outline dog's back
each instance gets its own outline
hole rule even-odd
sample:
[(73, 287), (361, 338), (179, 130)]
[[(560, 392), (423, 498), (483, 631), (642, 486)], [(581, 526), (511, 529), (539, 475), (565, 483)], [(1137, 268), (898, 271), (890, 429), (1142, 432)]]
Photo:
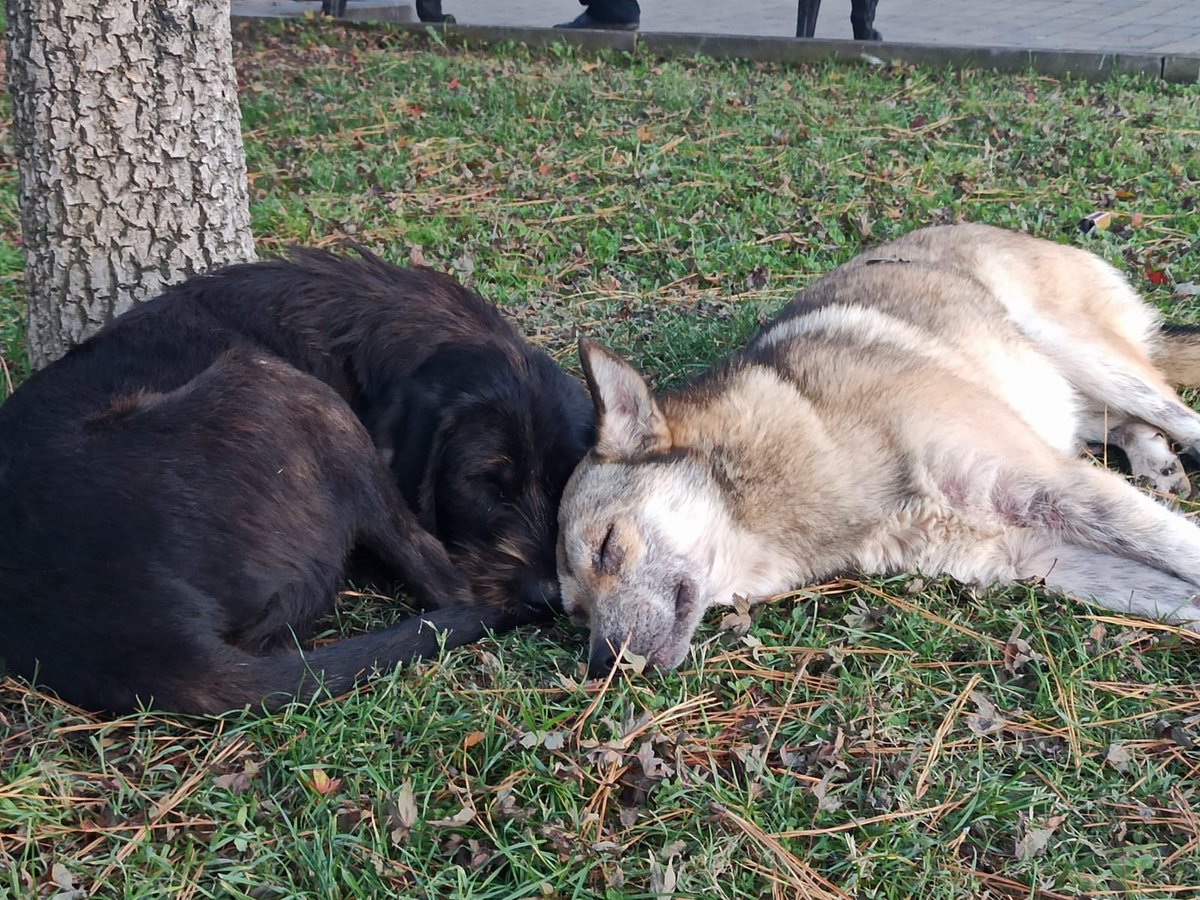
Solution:
[(350, 404), (388, 464), (401, 493), (425, 526), (446, 544), (471, 579), (481, 602), (509, 610), (514, 622), (544, 617), (560, 607), (553, 562), (557, 504), (563, 486), (594, 435), (594, 418), (584, 390), (545, 353), (525, 340), (497, 308), (450, 277), (425, 268), (399, 268), (360, 248), (358, 260), (310, 249), (295, 249), (287, 259), (231, 267), (173, 288), (165, 299), (175, 308), (213, 317), (222, 327), (266, 349), (332, 386)]
[[(135, 389), (89, 409), (77, 403), (55, 416), (28, 416), (25, 403), (46, 405), (82, 385), (70, 377), (72, 362), (43, 371), (18, 392), (19, 403), (0, 409), (4, 466), (0, 478), (0, 654), (14, 671), (37, 678), (84, 707), (128, 712), (142, 702), (182, 711), (215, 712), (311, 692), (319, 680), (332, 690), (344, 690), (376, 661), (385, 666), (437, 647), (434, 641), (421, 642), (410, 624), (373, 658), (323, 660), (319, 650), (305, 659), (290, 651), (329, 607), (351, 546), (395, 540), (399, 500), (360, 423), (328, 387), (272, 356), (240, 346), (173, 390)], [(495, 619), (486, 611), (458, 629), (459, 640), (478, 638)]]

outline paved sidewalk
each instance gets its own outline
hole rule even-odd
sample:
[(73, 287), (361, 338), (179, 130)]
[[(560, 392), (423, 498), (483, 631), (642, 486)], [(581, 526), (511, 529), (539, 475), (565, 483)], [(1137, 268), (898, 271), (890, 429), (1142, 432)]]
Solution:
[[(1159, 53), (1200, 53), (1200, 0), (880, 0), (875, 24), (886, 40), (916, 43)], [(681, 32), (747, 35), (795, 36), (796, 19), (795, 0), (642, 0), (642, 32)], [(575, 0), (443, 0), (443, 8), (462, 24), (526, 26), (545, 26), (571, 19), (583, 9)], [(822, 0), (816, 33), (817, 37), (850, 39), (849, 0)]]

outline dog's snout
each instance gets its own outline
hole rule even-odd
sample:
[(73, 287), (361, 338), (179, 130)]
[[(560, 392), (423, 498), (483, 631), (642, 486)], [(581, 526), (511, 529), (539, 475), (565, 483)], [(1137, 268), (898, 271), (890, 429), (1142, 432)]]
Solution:
[(543, 579), (530, 579), (524, 585), (521, 592), (521, 601), (526, 607), (540, 615), (545, 615), (549, 613), (560, 613), (563, 609), (559, 584), (556, 579), (545, 578)]
[(616, 662), (617, 655), (611, 643), (606, 640), (596, 640), (591, 645), (588, 666), (588, 678), (601, 678), (607, 676), (611, 671)]

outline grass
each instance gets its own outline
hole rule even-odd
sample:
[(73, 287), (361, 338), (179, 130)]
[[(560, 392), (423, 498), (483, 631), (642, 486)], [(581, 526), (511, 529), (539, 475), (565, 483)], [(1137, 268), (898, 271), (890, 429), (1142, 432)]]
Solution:
[[(0, 896), (227, 897), (411, 896), (416, 897), (1156, 897), (1194, 895), (1200, 882), (1200, 657), (1195, 640), (1156, 626), (1098, 614), (1027, 587), (977, 595), (949, 582), (905, 578), (823, 585), (755, 611), (744, 635), (712, 615), (682, 671), (650, 679), (624, 669), (604, 685), (581, 682), (582, 634), (566, 626), (530, 630), (448, 654), (352, 695), (258, 719), (185, 720), (158, 714), (100, 722), (13, 678), (0, 682)], [(629, 354), (661, 386), (686, 378), (743, 340), (794, 290), (863, 247), (923, 224), (969, 218), (1088, 246), (1120, 266), (1150, 299), (1180, 320), (1200, 321), (1196, 299), (1177, 287), (1200, 282), (1200, 88), (1123, 80), (1092, 86), (1043, 78), (879, 68), (803, 67), (551, 52), (454, 50), (394, 34), (305, 24), (241, 30), (236, 41), (255, 231), (261, 254), (294, 242), (327, 245), (352, 237), (388, 255), (449, 269), (509, 311), (529, 335), (573, 368), (571, 339), (577, 328)], [(0, 340), (7, 379), (25, 378), (14, 172), (10, 152), (0, 166)], [(373, 628), (399, 614), (393, 603), (349, 596), (331, 630)], [(1091, 240), (1077, 234), (1079, 218), (1110, 209), (1118, 226)]]

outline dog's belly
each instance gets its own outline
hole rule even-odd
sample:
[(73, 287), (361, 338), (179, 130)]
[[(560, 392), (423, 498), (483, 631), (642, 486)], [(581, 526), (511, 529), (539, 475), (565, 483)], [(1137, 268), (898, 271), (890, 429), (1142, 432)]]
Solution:
[(985, 509), (963, 509), (939, 500), (927, 500), (916, 503), (885, 519), (856, 549), (851, 567), (861, 573), (884, 575), (908, 572), (930, 575), (947, 575), (965, 583), (988, 583), (1014, 578), (1012, 555), (1005, 550), (1014, 531), (996, 511)]

